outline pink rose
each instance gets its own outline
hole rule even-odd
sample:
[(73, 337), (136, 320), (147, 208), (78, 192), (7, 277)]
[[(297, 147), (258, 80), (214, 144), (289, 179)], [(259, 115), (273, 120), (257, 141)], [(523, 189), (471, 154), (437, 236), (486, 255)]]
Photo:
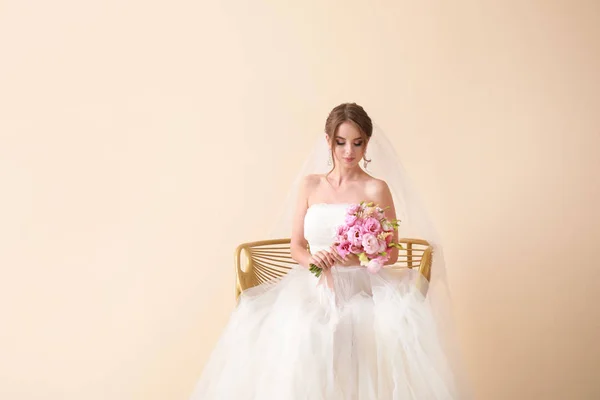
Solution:
[(352, 226), (356, 223), (357, 219), (358, 218), (354, 215), (347, 215), (345, 219), (345, 223), (346, 225), (351, 227)]
[(367, 233), (363, 235), (362, 240), (362, 245), (367, 255), (373, 255), (378, 253), (380, 247), (379, 242), (379, 241), (376, 236), (370, 233)]
[(360, 230), (361, 234), (363, 233), (363, 229), (362, 228), (364, 224), (364, 220), (360, 219), (359, 219), (355, 222), (354, 227), (356, 227)]
[(376, 219), (371, 217), (366, 219), (363, 225), (363, 231), (366, 232), (370, 233), (375, 234), (379, 233), (381, 230), (381, 226), (380, 222)]
[(337, 247), (337, 251), (341, 257), (345, 258), (350, 252), (350, 248), (351, 244), (348, 240), (341, 242)]
[(357, 246), (361, 244), (361, 239), (362, 233), (360, 227), (356, 226), (350, 227), (347, 233), (347, 240), (351, 242), (351, 244), (357, 245)]
[(383, 262), (378, 258), (371, 259), (366, 267), (369, 273), (376, 274), (382, 268), (383, 264)]
[(387, 248), (387, 244), (385, 240), (379, 239), (378, 240), (379, 244), (379, 248), (378, 253), (382, 253), (382, 252), (386, 251)]
[(348, 231), (349, 227), (345, 225), (341, 225), (337, 227), (337, 233), (336, 233), (338, 237), (345, 237)]
[(351, 253), (355, 254), (359, 254), (363, 252), (363, 250), (361, 246), (357, 245), (351, 244), (349, 249)]
[(350, 215), (356, 214), (359, 211), (360, 207), (358, 204), (354, 204), (350, 206), (349, 206), (347, 210), (347, 213)]

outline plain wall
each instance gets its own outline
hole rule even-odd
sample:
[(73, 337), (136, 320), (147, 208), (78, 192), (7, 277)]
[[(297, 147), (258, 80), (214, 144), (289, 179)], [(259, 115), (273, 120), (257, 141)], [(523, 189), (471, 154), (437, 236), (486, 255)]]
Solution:
[(277, 207), (316, 136), (322, 133), (327, 112), (340, 102), (357, 101), (389, 135), (443, 236), (460, 338), (477, 399), (600, 399), (600, 349), (596, 340), (600, 330), (598, 241), (600, 237), (599, 123), (600, 7), (595, 1), (306, 1), (302, 2), (252, 1), (195, 2), (191, 1), (12, 1), (0, 2), (0, 397), (4, 399), (187, 399), (234, 305), (233, 249), (241, 242), (262, 239)]

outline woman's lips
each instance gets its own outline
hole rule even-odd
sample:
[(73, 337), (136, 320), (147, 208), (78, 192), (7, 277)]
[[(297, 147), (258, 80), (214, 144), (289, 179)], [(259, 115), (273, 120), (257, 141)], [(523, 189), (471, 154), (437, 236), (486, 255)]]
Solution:
[(350, 162), (354, 160), (354, 158), (348, 158), (344, 157), (343, 159), (347, 162)]

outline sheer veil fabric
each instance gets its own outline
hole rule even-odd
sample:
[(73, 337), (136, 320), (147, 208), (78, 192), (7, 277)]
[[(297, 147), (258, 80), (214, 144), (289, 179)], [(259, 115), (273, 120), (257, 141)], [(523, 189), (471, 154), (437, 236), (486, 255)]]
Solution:
[[(448, 283), (446, 266), (441, 239), (421, 199), (400, 160), (392, 144), (380, 127), (373, 123), (373, 132), (366, 149), (367, 156), (371, 161), (365, 171), (372, 176), (386, 181), (392, 193), (397, 217), (401, 222), (398, 231), (399, 238), (415, 238), (427, 240), (433, 247), (433, 259), (429, 283), (419, 274), (411, 274), (411, 279), (417, 281), (427, 292), (423, 300), (435, 322), (437, 336), (448, 366), (455, 378), (457, 392), (460, 399), (470, 399), (472, 396), (457, 337), (452, 308), (452, 301)], [(333, 168), (328, 164), (329, 150), (324, 134), (319, 134), (311, 151), (296, 175), (279, 212), (279, 217), (272, 226), (269, 233), (272, 238), (285, 238), (291, 236), (293, 214), (296, 204), (300, 183), (303, 177), (310, 174), (326, 174)], [(377, 284), (388, 286), (398, 284), (397, 274), (385, 267), (377, 276)], [(343, 284), (344, 279), (337, 279), (333, 269), (334, 290), (342, 289), (335, 286)], [(452, 265), (453, 269), (461, 267)]]

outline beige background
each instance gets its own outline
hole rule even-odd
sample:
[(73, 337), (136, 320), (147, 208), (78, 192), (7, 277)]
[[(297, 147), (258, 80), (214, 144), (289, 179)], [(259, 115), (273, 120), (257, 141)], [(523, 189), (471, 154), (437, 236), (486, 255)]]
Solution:
[(291, 180), (332, 107), (343, 101), (358, 101), (390, 135), (405, 165), (416, 182), (445, 241), (460, 336), (477, 399), (600, 399), (599, 295), (597, 242), (600, 238), (599, 121), (600, 7), (596, 1), (380, 1), (280, 2), (16, 1), (0, 1), (0, 399), (187, 399), (233, 307), (233, 248), (240, 242), (262, 238)]

